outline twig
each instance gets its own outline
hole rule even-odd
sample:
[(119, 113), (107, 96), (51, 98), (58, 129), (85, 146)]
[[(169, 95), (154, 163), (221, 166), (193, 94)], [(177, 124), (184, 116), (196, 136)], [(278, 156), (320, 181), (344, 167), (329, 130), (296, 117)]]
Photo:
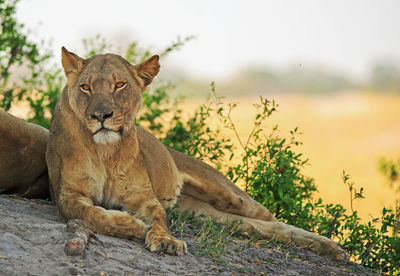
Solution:
[(330, 239), (331, 237), (336, 224), (337, 224), (337, 220), (339, 216), (339, 212), (336, 212), (333, 220), (332, 221), (330, 229), (327, 237)]

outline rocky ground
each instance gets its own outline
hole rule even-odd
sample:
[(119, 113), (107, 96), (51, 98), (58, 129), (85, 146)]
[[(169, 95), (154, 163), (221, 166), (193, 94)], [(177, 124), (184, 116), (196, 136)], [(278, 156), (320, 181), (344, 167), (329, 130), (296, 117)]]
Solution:
[(347, 261), (340, 262), (321, 257), (309, 251), (296, 248), (280, 246), (272, 243), (264, 247), (253, 247), (245, 246), (242, 241), (234, 241), (226, 253), (217, 260), (200, 254), (199, 242), (192, 238), (184, 238), (188, 245), (189, 254), (181, 257), (152, 253), (145, 249), (143, 243), (96, 234), (98, 241), (92, 238), (83, 256), (68, 256), (64, 250), (66, 242), (70, 239), (72, 234), (67, 231), (65, 222), (58, 215), (54, 205), (44, 202), (6, 196), (0, 196), (0, 275), (172, 275), (237, 275), (241, 274), (256, 275), (376, 275), (356, 264)]

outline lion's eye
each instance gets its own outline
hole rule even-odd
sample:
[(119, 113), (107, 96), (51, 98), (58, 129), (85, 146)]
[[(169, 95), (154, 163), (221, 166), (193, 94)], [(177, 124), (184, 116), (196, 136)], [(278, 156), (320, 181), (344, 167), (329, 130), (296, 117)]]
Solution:
[(122, 81), (119, 81), (121, 82), (117, 82), (115, 85), (114, 90), (115, 91), (122, 88), (126, 86), (127, 83)]
[(80, 85), (81, 90), (85, 93), (90, 93), (91, 91), (90, 86), (88, 84), (84, 83)]

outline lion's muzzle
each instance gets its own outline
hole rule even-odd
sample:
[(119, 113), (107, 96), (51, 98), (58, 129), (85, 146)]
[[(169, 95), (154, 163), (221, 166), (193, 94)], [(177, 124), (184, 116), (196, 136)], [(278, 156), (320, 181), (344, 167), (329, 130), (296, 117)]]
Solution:
[(114, 144), (120, 140), (120, 136), (122, 132), (120, 131), (121, 127), (118, 121), (120, 121), (114, 117), (118, 117), (115, 112), (113, 106), (112, 102), (104, 95), (98, 94), (91, 97), (91, 103), (87, 111), (90, 119), (87, 121), (87, 125), (93, 135), (94, 142), (97, 144)]
[(95, 105), (94, 106), (90, 113), (90, 117), (93, 119), (98, 121), (103, 124), (107, 118), (108, 119), (109, 119), (113, 117), (114, 113), (111, 104), (105, 103), (100, 101)]

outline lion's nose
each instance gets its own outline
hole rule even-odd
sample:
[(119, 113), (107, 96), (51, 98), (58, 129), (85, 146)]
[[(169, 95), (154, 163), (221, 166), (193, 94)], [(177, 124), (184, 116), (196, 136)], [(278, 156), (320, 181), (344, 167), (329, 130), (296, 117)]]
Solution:
[(101, 111), (96, 111), (94, 112), (90, 115), (92, 119), (95, 119), (102, 123), (104, 123), (105, 120), (112, 117), (114, 113), (113, 111), (108, 111), (108, 112), (104, 110), (99, 110)]

